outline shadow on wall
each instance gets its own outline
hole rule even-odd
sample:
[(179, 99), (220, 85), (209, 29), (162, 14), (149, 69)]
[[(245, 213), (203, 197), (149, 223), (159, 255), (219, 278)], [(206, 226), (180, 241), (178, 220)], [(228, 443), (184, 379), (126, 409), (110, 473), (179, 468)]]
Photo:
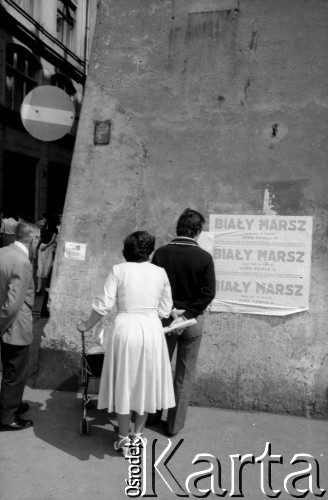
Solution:
[[(314, 393), (312, 407), (309, 407), (310, 416), (328, 418), (328, 354), (326, 354), (322, 361), (320, 367), (316, 370)], [(325, 397), (322, 396), (325, 395)]]
[(82, 363), (81, 358), (81, 353), (59, 349), (45, 347), (40, 349), (39, 370), (35, 377), (33, 384), (33, 388), (47, 389), (51, 388), (52, 389), (62, 391), (80, 391), (82, 382), (81, 375), (81, 367)]

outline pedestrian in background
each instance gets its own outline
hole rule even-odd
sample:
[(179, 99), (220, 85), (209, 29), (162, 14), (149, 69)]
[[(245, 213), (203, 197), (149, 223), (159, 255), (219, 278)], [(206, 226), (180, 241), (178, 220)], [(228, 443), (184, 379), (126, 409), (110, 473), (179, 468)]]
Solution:
[(17, 430), (26, 429), (34, 424), (31, 420), (22, 419), (20, 415), (28, 410), (28, 403), (22, 401), (23, 394), (28, 374), (29, 360), (29, 347), (33, 339), (32, 326), (32, 309), (34, 301), (34, 287), (32, 267), (29, 257), (29, 252), (35, 228), (28, 223), (20, 222), (16, 228), (14, 243), (0, 250), (0, 327), (1, 349), (1, 360), (3, 367), (0, 397), (0, 430)]
[(36, 224), (40, 229), (41, 229), (46, 222), (47, 220), (47, 213), (45, 212), (42, 214), (42, 218), (37, 221)]
[(58, 232), (56, 225), (56, 221), (54, 217), (48, 216), (45, 224), (41, 227), (40, 234), (40, 243), (38, 248), (37, 267), (37, 287), (36, 294), (40, 296), (42, 289), (43, 280), (46, 280), (52, 268), (56, 246), (56, 240)]
[[(171, 436), (183, 429), (192, 388), (202, 336), (205, 309), (215, 297), (215, 275), (213, 258), (208, 252), (199, 247), (197, 241), (205, 221), (204, 217), (197, 211), (187, 208), (178, 219), (176, 230), (177, 237), (168, 244), (157, 249), (153, 255), (152, 263), (165, 269), (171, 285), (174, 307), (172, 316), (176, 318), (174, 322), (193, 318), (197, 319), (197, 324), (189, 327), (180, 332), (173, 332), (166, 336), (169, 353), (171, 360), (176, 347), (177, 351), (174, 385), (176, 406), (168, 411), (166, 427), (167, 434)], [(161, 415), (157, 414), (149, 417), (147, 424), (154, 425), (160, 421)], [(165, 320), (162, 325), (167, 326), (171, 320)]]
[(7, 246), (14, 242), (15, 238), (15, 231), (18, 224), (19, 218), (17, 211), (13, 210), (5, 212), (4, 216), (1, 221), (0, 232), (2, 236), (2, 247)]
[(40, 312), (41, 317), (50, 317), (49, 308), (50, 304), (49, 303), (49, 294), (51, 285), (51, 281), (55, 255), (57, 247), (61, 224), (62, 218), (62, 214), (57, 214), (59, 215), (55, 215), (54, 220), (57, 230), (57, 236), (54, 242), (53, 247), (53, 258), (51, 267), (45, 282), (45, 291), (41, 309), (41, 314)]

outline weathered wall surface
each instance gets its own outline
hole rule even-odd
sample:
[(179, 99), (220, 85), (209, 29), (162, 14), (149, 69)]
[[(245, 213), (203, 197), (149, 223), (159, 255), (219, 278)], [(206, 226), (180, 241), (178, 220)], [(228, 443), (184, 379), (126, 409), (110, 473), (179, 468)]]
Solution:
[[(188, 205), (204, 213), (263, 214), (265, 188), (275, 194), (274, 209), (278, 215), (312, 215), (314, 223), (310, 308), (308, 312), (281, 318), (219, 313), (207, 314), (203, 341), (193, 395), (193, 403), (241, 409), (256, 409), (305, 415), (328, 416), (327, 395), (328, 384), (327, 299), (328, 264), (327, 259), (327, 191), (328, 127), (327, 123), (328, 87), (327, 31), (328, 5), (324, 0), (157, 0), (137, 0), (102, 0), (100, 6), (89, 76), (74, 156), (51, 294), (51, 319), (45, 331), (38, 384), (60, 388), (74, 387), (79, 383), (80, 341), (75, 325), (82, 312), (88, 315), (92, 298), (101, 291), (103, 282), (111, 266), (121, 261), (122, 240), (131, 231), (144, 228), (157, 235), (159, 244), (167, 242), (173, 234), (177, 216)], [(111, 120), (111, 140), (108, 146), (93, 144), (94, 120)], [(63, 254), (65, 240), (87, 243), (86, 261), (69, 260)]]

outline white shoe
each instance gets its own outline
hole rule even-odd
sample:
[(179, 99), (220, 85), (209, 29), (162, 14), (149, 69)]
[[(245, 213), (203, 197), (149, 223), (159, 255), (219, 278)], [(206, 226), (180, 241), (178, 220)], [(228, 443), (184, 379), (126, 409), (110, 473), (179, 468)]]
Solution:
[(118, 434), (118, 436), (120, 439), (114, 442), (113, 445), (115, 451), (120, 451), (122, 452), (124, 457), (126, 457), (127, 456), (129, 452), (129, 448), (131, 443), (129, 436), (122, 436)]
[(138, 443), (138, 441), (140, 441), (142, 446), (146, 446), (148, 441), (147, 442), (147, 438), (143, 436), (143, 433), (133, 433), (131, 439), (131, 444), (134, 445)]

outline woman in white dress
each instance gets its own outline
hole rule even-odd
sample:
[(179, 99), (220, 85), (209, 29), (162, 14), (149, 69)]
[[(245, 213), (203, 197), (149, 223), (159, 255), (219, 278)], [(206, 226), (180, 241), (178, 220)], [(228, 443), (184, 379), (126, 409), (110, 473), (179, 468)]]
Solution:
[(89, 331), (100, 318), (107, 314), (116, 302), (117, 310), (113, 332), (109, 331), (99, 390), (98, 409), (108, 408), (108, 412), (116, 411), (119, 430), (118, 439), (114, 444), (114, 449), (122, 451), (126, 455), (130, 441), (129, 433), (131, 411), (136, 412), (134, 431), (134, 438), (146, 439), (142, 435), (148, 412), (154, 413), (159, 409), (166, 409), (175, 406), (175, 401), (170, 362), (165, 338), (160, 318), (169, 317), (173, 306), (170, 284), (165, 270), (150, 263), (149, 258), (155, 247), (155, 237), (144, 231), (138, 231), (125, 238), (123, 252), (126, 262), (113, 266), (105, 283), (103, 296), (96, 299), (92, 305), (92, 311), (87, 321), (79, 321), (78, 326), (79, 331)]

